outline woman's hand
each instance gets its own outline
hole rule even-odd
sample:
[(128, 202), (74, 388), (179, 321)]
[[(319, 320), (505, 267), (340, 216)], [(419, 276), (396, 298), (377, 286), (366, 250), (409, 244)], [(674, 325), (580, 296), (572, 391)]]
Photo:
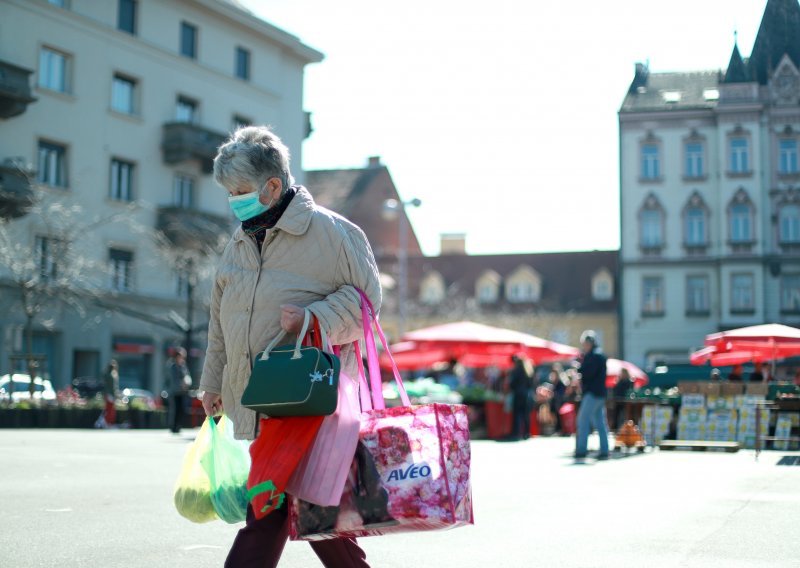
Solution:
[[(297, 334), (301, 331), (304, 320), (305, 312), (304, 308), (294, 305), (281, 305), (281, 319), (280, 321), (282, 329), (291, 334)], [(314, 322), (313, 315), (309, 329), (313, 329)]]
[(202, 405), (207, 416), (212, 417), (222, 413), (223, 411), (223, 406), (220, 394), (204, 392), (202, 396)]

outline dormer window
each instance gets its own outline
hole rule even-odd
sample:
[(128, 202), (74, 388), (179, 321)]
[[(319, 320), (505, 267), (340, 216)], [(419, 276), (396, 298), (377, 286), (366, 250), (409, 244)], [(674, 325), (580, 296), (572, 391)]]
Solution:
[(612, 274), (608, 269), (604, 268), (596, 272), (592, 278), (591, 284), (592, 292), (592, 298), (596, 301), (608, 301), (613, 299), (614, 292), (613, 287), (614, 283)]
[(500, 275), (495, 272), (490, 270), (483, 273), (476, 282), (476, 289), (475, 294), (479, 303), (484, 304), (489, 304), (497, 302), (499, 298), (500, 281), (501, 281)]
[(512, 303), (534, 303), (540, 301), (541, 291), (541, 278), (535, 270), (527, 266), (520, 266), (507, 278), (506, 285), (506, 296), (508, 301)]
[(436, 305), (441, 303), (445, 298), (446, 291), (444, 279), (440, 273), (434, 271), (426, 274), (422, 281), (420, 288), (419, 299), (422, 304), (429, 305)]

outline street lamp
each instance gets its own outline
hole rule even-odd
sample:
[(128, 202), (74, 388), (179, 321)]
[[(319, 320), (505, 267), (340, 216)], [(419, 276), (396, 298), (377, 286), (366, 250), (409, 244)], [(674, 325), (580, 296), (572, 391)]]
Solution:
[(389, 199), (384, 202), (382, 214), (384, 219), (388, 221), (398, 220), (399, 237), (398, 250), (397, 254), (398, 258), (398, 338), (404, 333), (406, 314), (406, 300), (408, 280), (407, 275), (408, 253), (408, 217), (404, 214), (407, 207), (418, 207), (422, 204), (420, 199), (415, 198), (408, 201), (399, 201), (395, 199)]

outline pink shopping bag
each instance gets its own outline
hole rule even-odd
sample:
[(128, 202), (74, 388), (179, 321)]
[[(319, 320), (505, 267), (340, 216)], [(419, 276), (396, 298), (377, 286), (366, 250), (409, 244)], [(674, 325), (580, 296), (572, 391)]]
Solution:
[(384, 335), (373, 315), (369, 301), (362, 294), (362, 307), (370, 383), (361, 382), (362, 415), (357, 447), (345, 488), (338, 506), (320, 506), (294, 497), (290, 504), (290, 535), (293, 540), (319, 540), (329, 538), (370, 536), (399, 532), (446, 529), (474, 523), (470, 481), (470, 453), (467, 408), (462, 405), (431, 404), (411, 406), (396, 367), (394, 372), (403, 406), (387, 409), (383, 399), (377, 351), (371, 329), (374, 324), (384, 346), (389, 351)]

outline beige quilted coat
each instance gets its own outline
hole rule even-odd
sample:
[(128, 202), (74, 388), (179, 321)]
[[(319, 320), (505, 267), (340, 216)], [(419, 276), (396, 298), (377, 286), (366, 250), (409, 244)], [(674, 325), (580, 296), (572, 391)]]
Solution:
[[(363, 289), (379, 311), (381, 292), (377, 268), (371, 248), (362, 230), (341, 216), (316, 205), (307, 189), (300, 187), (274, 229), (268, 231), (260, 255), (256, 243), (238, 227), (220, 258), (212, 298), (206, 357), (200, 384), (201, 391), (221, 394), (225, 412), (234, 422), (236, 439), (254, 439), (256, 427), (256, 413), (239, 405), (247, 383), (254, 359), (280, 331), (280, 305), (291, 304), (308, 307), (335, 345), (345, 345), (361, 337), (362, 331), (359, 295), (353, 286)], [(350, 348), (342, 351), (342, 370), (351, 377), (357, 377), (355, 356)]]

